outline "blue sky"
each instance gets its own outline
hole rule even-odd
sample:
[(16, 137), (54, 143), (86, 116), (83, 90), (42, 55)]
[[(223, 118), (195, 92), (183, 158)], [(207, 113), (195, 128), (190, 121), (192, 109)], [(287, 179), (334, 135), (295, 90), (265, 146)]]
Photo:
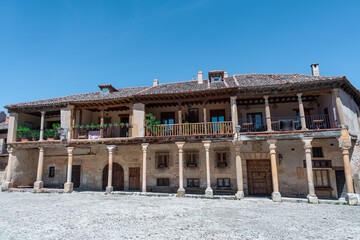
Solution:
[(117, 88), (151, 85), (154, 78), (158, 78), (160, 83), (191, 80), (193, 75), (200, 70), (204, 72), (215, 69), (222, 69), (230, 74), (255, 73), (296, 73), (311, 74), (310, 63), (319, 63), (320, 74), (325, 76), (344, 75), (358, 88), (360, 88), (360, 1), (309, 1), (287, 0), (257, 1), (253, 0), (233, 1), (224, 0), (174, 1), (167, 0), (137, 1), (8, 1), (0, 1), (0, 73), (1, 87), (0, 110), (7, 104), (43, 99), (81, 93), (98, 91), (97, 85), (110, 83)]

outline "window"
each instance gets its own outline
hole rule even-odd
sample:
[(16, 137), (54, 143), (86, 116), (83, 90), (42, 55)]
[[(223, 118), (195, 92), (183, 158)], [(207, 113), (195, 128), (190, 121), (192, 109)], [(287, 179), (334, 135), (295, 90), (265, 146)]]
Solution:
[(157, 156), (158, 168), (164, 168), (168, 167), (168, 154), (163, 154), (159, 153)]
[(227, 165), (227, 152), (218, 152), (216, 153), (217, 159), (217, 166), (220, 167), (226, 167)]
[(188, 122), (191, 123), (195, 123), (199, 122), (199, 113), (198, 108), (189, 108), (188, 113), (189, 114), (188, 117)]
[(329, 180), (328, 170), (313, 170), (314, 186), (319, 188), (322, 187), (330, 187)]
[(187, 187), (200, 187), (200, 180), (198, 179), (187, 179)]
[[(315, 168), (332, 168), (332, 164), (331, 160), (312, 160), (312, 167)], [(303, 165), (304, 163), (304, 168), (306, 168), (306, 160), (304, 160)]]
[(322, 148), (320, 147), (313, 147), (312, 150), (313, 156), (314, 158), (317, 157), (321, 158), (319, 157), (324, 157), (323, 154)]
[(213, 82), (219, 82), (220, 80), (220, 78), (218, 77), (213, 77)]
[(161, 115), (161, 123), (164, 124), (174, 124), (175, 122), (175, 112), (162, 112)]
[(221, 188), (226, 187), (230, 187), (230, 179), (228, 178), (218, 178), (217, 181), (217, 187)]
[(55, 176), (55, 167), (50, 167), (49, 170), (49, 178), (54, 178)]
[(157, 178), (157, 186), (169, 186), (169, 178)]
[(189, 167), (197, 167), (197, 163), (198, 153), (187, 153), (186, 156), (186, 166)]
[(5, 163), (0, 163), (0, 171), (4, 171), (6, 168), (7, 164)]

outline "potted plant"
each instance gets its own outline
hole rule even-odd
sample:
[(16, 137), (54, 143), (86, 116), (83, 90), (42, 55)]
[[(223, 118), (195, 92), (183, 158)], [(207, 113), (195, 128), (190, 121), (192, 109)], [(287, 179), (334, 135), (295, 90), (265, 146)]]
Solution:
[(48, 141), (55, 140), (55, 134), (53, 130), (54, 129), (45, 129), (44, 132), (44, 136)]
[(96, 125), (92, 123), (90, 125), (91, 130), (94, 130), (96, 127)]
[(86, 125), (86, 130), (89, 130), (90, 129), (90, 125)]
[(40, 137), (40, 132), (36, 130), (33, 130), (31, 133), (32, 141), (38, 141)]
[(119, 124), (117, 122), (114, 122), (114, 127), (117, 127), (115, 128), (119, 127)]
[(30, 141), (29, 140), (29, 139), (31, 136), (31, 130), (27, 127), (23, 126), (19, 126), (17, 130), (17, 134), (18, 138), (20, 138), (22, 142)]
[(145, 116), (145, 127), (148, 133), (148, 135), (156, 136), (158, 131), (157, 131), (154, 129), (153, 128), (154, 125), (159, 125), (160, 123), (160, 121), (156, 121), (156, 119), (154, 115), (150, 113), (146, 113)]

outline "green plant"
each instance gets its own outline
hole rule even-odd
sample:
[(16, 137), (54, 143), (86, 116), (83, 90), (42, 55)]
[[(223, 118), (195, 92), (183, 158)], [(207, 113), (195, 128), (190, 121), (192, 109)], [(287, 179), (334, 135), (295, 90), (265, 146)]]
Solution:
[(76, 124), (75, 123), (74, 128), (80, 128), (80, 125)]
[(86, 128), (90, 128), (91, 126), (90, 125), (86, 125)]
[(114, 126), (118, 126), (120, 125), (116, 122), (114, 122)]
[(44, 132), (44, 137), (49, 138), (55, 138), (56, 136), (56, 134), (54, 130), (52, 129), (45, 129)]
[(37, 139), (41, 138), (40, 137), (40, 132), (35, 130), (34, 129), (31, 133), (31, 137)]
[(90, 128), (96, 128), (96, 125), (92, 123), (90, 124)]
[(17, 136), (22, 139), (30, 138), (32, 133), (30, 129), (27, 127), (23, 126), (19, 126), (17, 130)]

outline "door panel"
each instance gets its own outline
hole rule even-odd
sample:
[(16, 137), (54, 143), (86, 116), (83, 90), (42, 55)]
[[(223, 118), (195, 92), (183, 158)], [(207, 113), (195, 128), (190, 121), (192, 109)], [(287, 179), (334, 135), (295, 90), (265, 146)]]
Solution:
[(72, 168), (72, 181), (74, 185), (74, 188), (79, 188), (80, 186), (80, 181), (81, 169), (81, 165), (73, 165)]
[(140, 190), (140, 168), (138, 167), (132, 167), (134, 168), (129, 168), (129, 190)]
[[(113, 167), (112, 182), (113, 190), (117, 191), (121, 190), (124, 190), (124, 173), (123, 169), (120, 164), (116, 163), (113, 163)], [(107, 186), (108, 182), (108, 165), (106, 165), (103, 170), (103, 188), (104, 190)]]
[(247, 163), (248, 181), (248, 185), (249, 195), (271, 195), (272, 191), (272, 183), (271, 168), (270, 161), (268, 160), (248, 160)]

